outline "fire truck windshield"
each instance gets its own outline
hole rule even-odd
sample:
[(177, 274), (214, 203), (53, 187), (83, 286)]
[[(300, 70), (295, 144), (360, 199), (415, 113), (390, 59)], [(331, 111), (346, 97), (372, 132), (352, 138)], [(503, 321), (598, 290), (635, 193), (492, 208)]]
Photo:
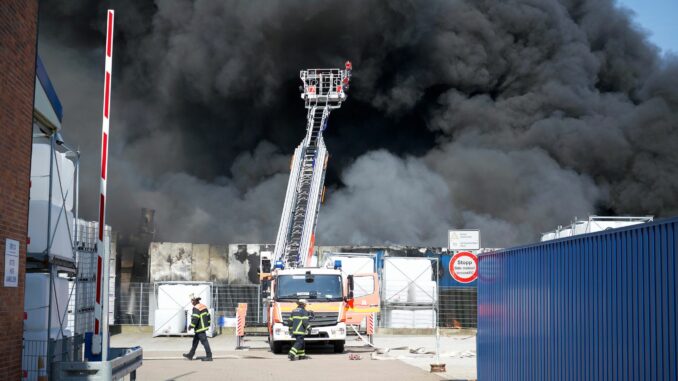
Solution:
[(343, 296), (343, 292), (341, 276), (337, 275), (301, 275), (282, 275), (276, 278), (276, 300), (282, 300), (286, 299), (295, 300), (299, 299), (320, 300), (342, 300)]

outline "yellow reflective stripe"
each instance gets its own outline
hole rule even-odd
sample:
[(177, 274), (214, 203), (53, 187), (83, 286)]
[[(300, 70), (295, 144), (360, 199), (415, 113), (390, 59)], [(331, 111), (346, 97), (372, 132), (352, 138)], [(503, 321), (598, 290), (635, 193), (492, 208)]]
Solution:
[(310, 317), (302, 316), (292, 316), (291, 319), (307, 319)]
[(294, 329), (293, 334), (304, 334), (304, 332), (300, 330), (303, 324), (303, 321), (299, 321), (297, 325)]
[(348, 312), (361, 313), (380, 312), (380, 307), (367, 307), (365, 308), (348, 308), (347, 310)]
[[(321, 302), (307, 306), (306, 311), (321, 312), (338, 312), (342, 306), (342, 302)], [(298, 308), (295, 303), (290, 303), (278, 302), (277, 305), (281, 312), (291, 312)]]
[[(197, 333), (201, 332), (206, 331), (210, 328), (206, 326), (203, 318), (209, 315), (209, 310), (205, 310), (199, 314), (192, 314), (192, 317), (197, 318), (199, 319), (200, 323), (200, 327), (199, 329), (195, 329), (193, 330)], [(190, 328), (196, 328), (195, 324), (191, 322)]]

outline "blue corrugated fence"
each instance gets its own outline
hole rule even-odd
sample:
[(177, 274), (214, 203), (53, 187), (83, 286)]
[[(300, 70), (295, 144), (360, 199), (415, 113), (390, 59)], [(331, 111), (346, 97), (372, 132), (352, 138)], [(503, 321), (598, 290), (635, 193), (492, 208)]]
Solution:
[(678, 299), (676, 275), (678, 271), (676, 232), (678, 228), (678, 218), (568, 238), (480, 255), (480, 276), (478, 286), (478, 380), (678, 380), (678, 326), (677, 311)]

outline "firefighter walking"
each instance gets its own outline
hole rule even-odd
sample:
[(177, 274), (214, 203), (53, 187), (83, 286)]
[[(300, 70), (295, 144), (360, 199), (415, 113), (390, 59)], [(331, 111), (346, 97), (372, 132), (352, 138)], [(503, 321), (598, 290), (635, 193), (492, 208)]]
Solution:
[(304, 337), (310, 329), (310, 323), (309, 321), (312, 315), (306, 309), (307, 302), (304, 298), (297, 301), (298, 307), (292, 311), (291, 315), (286, 325), (290, 327), (291, 334), (295, 339), (294, 344), (290, 350), (288, 355), (289, 359), (293, 361), (297, 359), (306, 359), (305, 346)]
[(200, 303), (201, 297), (195, 297), (192, 293), (191, 298), (191, 302), (193, 306), (192, 313), (191, 323), (190, 327), (194, 330), (194, 335), (191, 349), (188, 353), (184, 353), (183, 356), (188, 359), (192, 360), (197, 348), (199, 341), (203, 346), (207, 355), (201, 359), (203, 361), (212, 361), (212, 354), (206, 333), (211, 325), (211, 317), (208, 309), (206, 305)]

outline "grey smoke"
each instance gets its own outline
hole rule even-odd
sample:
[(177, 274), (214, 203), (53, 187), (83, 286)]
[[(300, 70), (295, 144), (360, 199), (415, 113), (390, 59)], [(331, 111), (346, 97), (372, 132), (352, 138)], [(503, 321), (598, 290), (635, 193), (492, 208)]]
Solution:
[[(678, 212), (678, 60), (672, 56), (660, 57), (630, 15), (611, 0), (557, 0), (382, 2), (348, 1), (173, 1), (113, 2), (117, 17), (116, 64), (113, 86), (110, 188), (110, 222), (121, 230), (134, 228), (140, 206), (156, 208), (161, 239), (171, 241), (231, 242), (274, 241), (287, 180), (289, 156), (304, 134), (305, 113), (296, 89), (299, 68), (339, 65), (349, 57), (357, 68), (348, 104), (331, 116), (327, 143), (338, 178), (330, 181), (327, 202), (321, 209), (317, 235), (320, 244), (368, 244), (395, 243), (444, 246), (447, 228), (481, 228), (485, 246), (506, 246), (535, 240), (539, 232), (592, 213), (674, 215)], [(100, 118), (101, 34), (105, 5), (47, 1), (42, 8), (40, 50), (66, 107), (65, 135), (76, 141), (91, 160), (83, 168), (83, 204), (86, 215), (94, 219)], [(388, 151), (404, 137), (423, 137), (408, 148)]]

